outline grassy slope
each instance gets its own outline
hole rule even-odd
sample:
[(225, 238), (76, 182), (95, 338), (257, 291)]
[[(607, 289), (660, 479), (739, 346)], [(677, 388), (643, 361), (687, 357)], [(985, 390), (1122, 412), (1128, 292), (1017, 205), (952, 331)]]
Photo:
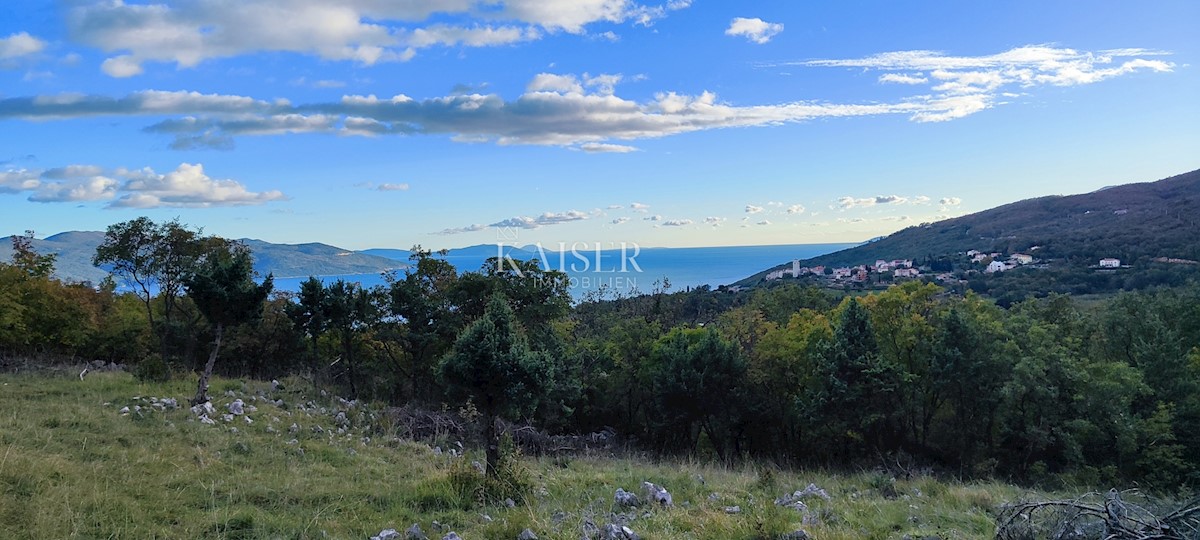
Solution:
[[(991, 512), (999, 504), (1022, 496), (1016, 487), (991, 483), (969, 484), (945, 483), (929, 478), (893, 482), (900, 496), (885, 499), (878, 488), (892, 482), (875, 474), (835, 475), (817, 472), (777, 472), (766, 483), (751, 469), (730, 469), (685, 462), (660, 462), (590, 458), (525, 460), (537, 493), (516, 509), (482, 505), (458, 494), (449, 478), (456, 458), (435, 455), (427, 445), (381, 435), (381, 424), (360, 408), (349, 410), (354, 426), (338, 435), (332, 417), (345, 407), (295, 389), (271, 393), (265, 383), (215, 382), (213, 403), (223, 410), (229, 390), (259, 409), (247, 415), (256, 421), (202, 425), (186, 408), (121, 416), (120, 407), (148, 404), (133, 397), (175, 397), (182, 403), (192, 387), (191, 380), (146, 385), (123, 373), (98, 373), (84, 379), (38, 375), (0, 375), (0, 538), (367, 538), (385, 528), (403, 529), (416, 522), (433, 538), (442, 537), (431, 529), (434, 519), (467, 538), (513, 538), (527, 526), (544, 539), (579, 539), (585, 518), (601, 526), (611, 520), (613, 491), (618, 487), (635, 490), (644, 479), (663, 485), (673, 493), (677, 508), (638, 511), (630, 526), (645, 538), (747, 539), (772, 537), (802, 527), (800, 512), (774, 506), (773, 498), (813, 482), (831, 492), (832, 501), (808, 501), (824, 522), (803, 527), (817, 538), (881, 538), (934, 535), (944, 538), (991, 538), (995, 532)], [(283, 399), (288, 407), (279, 408), (257, 395)], [(740, 505), (742, 514), (725, 514), (724, 506)], [(295, 436), (287, 431), (293, 421), (303, 427)], [(325, 433), (313, 433), (313, 425), (323, 426)], [(300, 406), (317, 399), (316, 408)]]

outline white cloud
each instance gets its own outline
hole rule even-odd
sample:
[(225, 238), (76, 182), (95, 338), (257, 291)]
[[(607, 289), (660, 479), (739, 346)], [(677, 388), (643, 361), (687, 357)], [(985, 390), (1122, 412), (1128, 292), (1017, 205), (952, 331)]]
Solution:
[(663, 220), (663, 216), (655, 214), (656, 215), (651, 215), (643, 218), (643, 220), (648, 221), (658, 222)]
[[(1089, 58), (1057, 63), (1055, 69), (1042, 64), (998, 68), (1000, 76), (977, 67), (955, 70), (953, 66), (966, 64), (964, 59), (923, 55), (924, 60), (891, 61), (886, 54), (857, 60), (821, 60), (802, 63), (813, 66), (855, 66), (865, 62), (869, 69), (888, 70), (890, 65), (916, 65), (932, 73), (938, 89), (891, 103), (873, 102), (858, 104), (803, 101), (761, 105), (732, 105), (708, 91), (693, 96), (664, 91), (642, 102), (613, 94), (620, 75), (604, 74), (595, 76), (545, 73), (534, 76), (524, 93), (510, 100), (493, 93), (461, 92), (419, 100), (400, 94), (390, 98), (348, 95), (336, 101), (300, 104), (256, 99), (244, 96), (155, 91), (136, 92), (122, 97), (70, 94), (28, 97), (0, 98), (0, 118), (55, 119), (95, 116), (167, 116), (145, 130), (172, 136), (175, 149), (231, 148), (236, 137), (320, 132), (346, 136), (445, 135), (455, 141), (476, 143), (553, 145), (593, 152), (628, 152), (636, 149), (621, 142), (715, 129), (773, 126), (816, 119), (903, 114), (918, 122), (949, 121), (995, 107), (1013, 87), (1055, 84), (1067, 79), (1096, 81), (1112, 75), (1095, 66), (1104, 58), (1117, 58), (1119, 53), (1083, 55), (1067, 49), (1051, 49)], [(1116, 69), (1122, 73), (1138, 71), (1169, 71), (1172, 64), (1137, 58)], [(1123, 50), (1120, 54), (1153, 54), (1138, 50)]]
[(939, 200), (939, 204), (944, 207), (948, 207), (957, 206), (961, 204), (962, 200), (957, 197), (944, 197)]
[(704, 223), (715, 227), (719, 225), (727, 219), (720, 217), (709, 216), (704, 219)]
[(910, 200), (911, 204), (923, 205), (927, 204), (931, 201), (930, 197), (922, 195), (918, 195), (911, 198)]
[(626, 145), (622, 145), (607, 143), (600, 143), (591, 142), (580, 144), (579, 149), (589, 153), (626, 153), (639, 151), (636, 147)]
[(755, 214), (763, 212), (765, 209), (764, 207), (747, 204), (744, 209), (747, 214)]
[(766, 226), (771, 224), (772, 223), (768, 220), (762, 220), (758, 222), (755, 224), (762, 226)]
[(36, 171), (21, 169), (19, 170), (12, 170), (0, 171), (0, 194), (10, 194), (33, 190), (37, 188), (41, 185), (40, 179), (40, 174)]
[(774, 65), (800, 65), (812, 67), (842, 67), (888, 71), (879, 77), (880, 82), (920, 85), (935, 82), (929, 89), (936, 94), (916, 97), (929, 107), (912, 113), (912, 119), (921, 122), (945, 121), (965, 117), (993, 106), (996, 96), (1012, 94), (1002, 89), (1009, 87), (1030, 88), (1044, 85), (1067, 86), (1090, 84), (1139, 71), (1168, 72), (1173, 70), (1174, 64), (1161, 60), (1144, 58), (1169, 54), (1161, 51), (1133, 48), (1090, 52), (1044, 45), (1027, 45), (996, 54), (970, 57), (946, 55), (940, 52), (923, 50), (888, 52), (862, 58), (816, 60)]
[(144, 71), (139, 61), (130, 55), (122, 55), (109, 58), (102, 62), (101, 69), (105, 74), (115, 78), (126, 78), (142, 74)]
[(634, 202), (629, 205), (630, 209), (636, 212), (643, 213), (647, 212), (651, 205), (644, 204), (639, 202)]
[[(586, 26), (596, 23), (621, 23), (627, 21), (644, 24), (664, 16), (669, 9), (642, 6), (630, 0), (425, 0), (388, 1), (372, 0), (237, 0), (194, 0), (172, 3), (135, 4), (118, 1), (78, 1), (67, 13), (67, 27), (73, 39), (126, 58), (106, 65), (105, 73), (130, 75), (147, 61), (176, 63), (178, 67), (190, 67), (206, 60), (272, 51), (308, 54), (328, 60), (351, 61), (366, 65), (411, 59), (417, 49), (436, 46), (488, 47), (530, 41), (558, 32), (584, 34)], [(673, 10), (685, 6), (678, 2), (672, 2)]]
[(545, 226), (577, 221), (584, 220), (589, 218), (588, 214), (577, 210), (571, 210), (566, 212), (558, 213), (546, 212), (536, 217), (518, 216), (488, 225), (491, 227), (504, 228), (512, 228), (535, 229)]
[(806, 209), (803, 205), (799, 204), (795, 204), (788, 207), (787, 212), (789, 214), (795, 215), (805, 213)]
[(613, 204), (615, 205), (609, 205), (606, 209), (612, 210), (616, 210), (624, 208), (623, 205), (619, 205)]
[(382, 183), (375, 188), (379, 191), (405, 191), (409, 190), (410, 186), (408, 183)]
[(741, 36), (745, 37), (750, 41), (759, 44), (764, 44), (770, 41), (776, 35), (783, 31), (784, 27), (781, 23), (769, 23), (758, 18), (747, 18), (737, 17), (732, 20), (729, 27), (725, 30), (725, 34), (731, 36)]
[(612, 224), (617, 225), (625, 223), (631, 220), (630, 219), (629, 217), (619, 217), (614, 219), (611, 222)]
[(204, 173), (202, 165), (183, 163), (174, 171), (161, 175), (148, 168), (133, 170), (121, 168), (110, 170), (95, 165), (74, 165), (38, 171), (21, 170), (0, 172), (0, 193), (31, 192), (30, 200), (38, 203), (109, 200), (108, 208), (125, 207), (147, 208), (170, 207), (191, 207), (196, 208), (226, 206), (256, 205), (288, 198), (279, 191), (251, 192), (240, 182), (210, 178)]
[(491, 228), (487, 225), (479, 224), (474, 224), (466, 227), (454, 228), (448, 228), (430, 234), (439, 235), (451, 235), (472, 232), (482, 231)]
[(33, 36), (26, 32), (19, 32), (4, 38), (0, 38), (0, 61), (20, 58), (38, 53), (45, 49), (46, 42)]
[(879, 77), (879, 82), (913, 85), (923, 84), (928, 82), (928, 78), (924, 77), (919, 73), (909, 75), (905, 74), (888, 73), (884, 74)]
[(143, 208), (166, 207), (200, 207), (259, 205), (268, 202), (288, 199), (281, 191), (270, 191), (258, 193), (251, 192), (243, 185), (233, 180), (211, 178), (205, 174), (202, 165), (183, 163), (174, 171), (161, 175), (148, 168), (134, 171), (117, 171), (128, 178), (119, 190), (130, 193), (112, 202), (110, 207), (132, 207)]
[(693, 224), (693, 221), (690, 219), (677, 219), (675, 220), (668, 220), (663, 222), (662, 226), (674, 227), (685, 226)]
[(881, 204), (894, 204), (898, 205), (908, 203), (909, 198), (897, 195), (882, 195), (872, 197), (860, 198), (856, 198), (848, 196), (842, 197), (837, 200), (837, 204), (843, 209), (849, 209), (859, 207), (869, 207)]

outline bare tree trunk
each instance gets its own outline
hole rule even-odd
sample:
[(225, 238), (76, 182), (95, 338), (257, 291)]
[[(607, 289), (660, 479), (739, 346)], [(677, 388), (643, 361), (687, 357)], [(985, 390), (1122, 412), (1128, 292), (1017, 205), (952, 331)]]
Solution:
[(492, 478), (496, 478), (498, 474), (497, 468), (500, 456), (499, 447), (499, 443), (496, 430), (496, 423), (497, 419), (495, 415), (490, 413), (486, 413), (486, 420), (484, 432), (486, 451), (486, 474)]
[(210, 379), (219, 351), (222, 340), (223, 330), (223, 323), (217, 323), (215, 330), (215, 338), (212, 351), (201, 375), (198, 384), (196, 396), (190, 401), (193, 406), (209, 401), (207, 394)]

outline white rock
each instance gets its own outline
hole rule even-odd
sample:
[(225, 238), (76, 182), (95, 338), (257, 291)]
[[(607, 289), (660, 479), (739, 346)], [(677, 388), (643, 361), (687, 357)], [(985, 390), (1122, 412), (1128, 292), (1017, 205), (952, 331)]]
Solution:
[(213, 425), (217, 423), (206, 414), (203, 414), (199, 416), (199, 421), (204, 424)]
[(245, 410), (245, 404), (241, 399), (237, 399), (226, 406), (229, 412), (235, 415), (240, 415), (244, 414)]

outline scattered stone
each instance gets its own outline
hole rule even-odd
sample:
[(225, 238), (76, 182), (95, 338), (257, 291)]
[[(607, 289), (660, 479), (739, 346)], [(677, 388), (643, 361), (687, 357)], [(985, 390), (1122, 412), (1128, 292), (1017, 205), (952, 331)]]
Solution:
[(646, 491), (647, 495), (647, 500), (661, 505), (669, 507), (673, 506), (673, 502), (671, 494), (663, 487), (649, 482), (643, 482), (643, 487)]
[(277, 399), (274, 401), (274, 405), (282, 409), (285, 405), (285, 403), (283, 399)]
[(805, 511), (808, 507), (802, 500), (811, 497), (819, 497), (829, 501), (830, 495), (823, 489), (818, 487), (814, 484), (810, 483), (804, 490), (798, 490), (790, 494), (775, 499), (775, 504), (779, 506), (786, 506), (801, 511)]
[(246, 424), (252, 424), (253, 422), (253, 420), (248, 416), (243, 416), (244, 419)]
[(481, 474), (485, 474), (486, 472), (485, 468), (480, 462), (476, 461), (472, 461), (471, 466)]
[(315, 433), (324, 433), (324, 429), (322, 427), (318, 425), (314, 425), (312, 428), (312, 432)]
[(290, 445), (296, 445), (298, 444), (298, 440), (294, 438), (285, 443), (285, 444)]
[(278, 391), (284, 389), (284, 386), (277, 380), (272, 380), (271, 383), (271, 387), (272, 391)]
[(725, 514), (740, 514), (741, 510), (740, 506), (729, 506), (724, 508)]
[(204, 424), (210, 425), (214, 425), (217, 423), (206, 414), (202, 414), (199, 418), (199, 421)]
[(158, 402), (163, 408), (168, 409), (178, 409), (178, 403), (176, 399), (172, 398), (163, 398)]
[(520, 534), (517, 538), (517, 540), (538, 540), (537, 536), (531, 529), (525, 528)]
[(695, 474), (694, 477), (699, 484), (704, 485), (706, 484), (705, 478), (700, 474)]
[(462, 540), (460, 536), (456, 534), (456, 532), (452, 531), (442, 537), (442, 540)]
[(626, 526), (620, 526), (610, 523), (603, 528), (600, 536), (601, 540), (640, 540), (640, 538), (633, 530)]
[(268, 433), (276, 433), (276, 429), (272, 426), (268, 425), (265, 430)]
[(227, 397), (236, 397), (236, 393), (232, 390), (227, 390), (224, 395)]
[(494, 519), (489, 515), (485, 514), (481, 514), (481, 517), (485, 522), (490, 523), (494, 521)]
[(300, 428), (297, 423), (293, 423), (288, 429), (289, 433), (294, 434), (298, 432), (299, 432)]
[(636, 495), (636, 494), (626, 491), (622, 488), (617, 488), (614, 498), (615, 503), (620, 506), (627, 507), (636, 507), (640, 505), (640, 501)]
[(515, 508), (516, 504), (516, 502), (511, 498), (506, 498), (504, 501), (504, 505), (508, 508)]
[(244, 402), (240, 399), (236, 399), (227, 405), (227, 408), (229, 412), (235, 415), (240, 415), (244, 414), (245, 408)]
[(377, 535), (371, 537), (371, 540), (398, 540), (400, 537), (400, 533), (394, 529), (384, 529)]
[(230, 430), (231, 433), (236, 434), (240, 431), (235, 427), (231, 427)]
[(442, 455), (442, 450), (440, 446), (434, 446), (433, 451), (434, 455)]
[(228, 422), (232, 422), (234, 418), (234, 415), (230, 414), (223, 414), (222, 417), (223, 420), (228, 423)]
[(714, 501), (714, 502), (720, 499), (720, 495), (718, 493), (714, 492), (709, 495), (708, 495), (707, 499), (710, 501)]
[(126, 415), (130, 413), (130, 408), (127, 406), (120, 409), (119, 413), (123, 415)]
[(339, 426), (343, 427), (347, 427), (350, 423), (349, 419), (344, 412), (338, 412), (334, 419), (334, 423)]
[(405, 531), (405, 540), (428, 540), (428, 538), (417, 523), (415, 523)]

